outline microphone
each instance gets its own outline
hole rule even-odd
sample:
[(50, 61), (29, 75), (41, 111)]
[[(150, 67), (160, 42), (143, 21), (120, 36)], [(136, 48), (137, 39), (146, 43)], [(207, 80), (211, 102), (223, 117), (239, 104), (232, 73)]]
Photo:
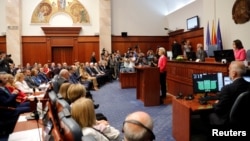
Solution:
[(36, 106), (34, 112), (33, 111), (35, 119), (36, 120), (40, 119), (39, 118), (39, 114), (37, 110), (37, 106), (38, 100), (36, 96), (34, 99), (34, 101)]

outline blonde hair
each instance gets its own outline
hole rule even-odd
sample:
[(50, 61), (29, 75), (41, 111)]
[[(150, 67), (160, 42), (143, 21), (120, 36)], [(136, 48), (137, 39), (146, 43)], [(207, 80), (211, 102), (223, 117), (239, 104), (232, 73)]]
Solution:
[(7, 78), (7, 84), (8, 82), (11, 86), (15, 86), (14, 80), (14, 76), (12, 74), (6, 73), (5, 75)]
[(74, 102), (76, 100), (81, 97), (85, 97), (86, 95), (86, 91), (85, 86), (81, 85), (83, 84), (77, 83), (79, 84), (71, 84), (68, 89), (67, 92), (67, 97), (70, 103)]
[(60, 87), (59, 92), (59, 95), (60, 93), (62, 97), (67, 101), (68, 101), (67, 92), (68, 88), (70, 87), (71, 83), (67, 82), (63, 83)]
[(166, 52), (164, 47), (160, 47), (158, 51), (162, 54), (166, 54), (164, 53)]
[(15, 76), (15, 81), (17, 81), (21, 82), (21, 78), (24, 78), (24, 74), (22, 73), (17, 73)]
[(71, 114), (72, 116), (76, 121), (82, 128), (87, 127), (91, 127), (96, 124), (96, 117), (94, 108), (92, 100), (84, 97), (82, 97), (78, 99), (73, 103), (71, 105)]

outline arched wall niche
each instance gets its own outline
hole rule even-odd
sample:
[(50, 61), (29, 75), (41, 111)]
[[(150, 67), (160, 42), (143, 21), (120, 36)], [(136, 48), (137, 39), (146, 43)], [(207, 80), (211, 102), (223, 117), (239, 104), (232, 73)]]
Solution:
[(64, 13), (68, 14), (71, 18), (73, 22), (73, 24), (81, 24), (90, 23), (90, 20), (88, 12), (82, 4), (77, 0), (42, 0), (36, 7), (34, 11), (33, 12), (31, 19), (31, 23), (49, 23), (51, 19), (54, 16), (63, 12)]

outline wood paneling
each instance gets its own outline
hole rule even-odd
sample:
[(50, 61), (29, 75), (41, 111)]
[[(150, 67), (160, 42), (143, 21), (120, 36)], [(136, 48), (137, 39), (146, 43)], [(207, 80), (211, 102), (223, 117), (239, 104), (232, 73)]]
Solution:
[(168, 93), (170, 93), (174, 95), (176, 95), (181, 92), (185, 95), (192, 94), (193, 94), (193, 89), (192, 74), (195, 73), (203, 73), (218, 72), (222, 72), (224, 76), (228, 75), (228, 64), (215, 63), (209, 62), (201, 62), (181, 61), (168, 61), (167, 72), (167, 83)]
[(203, 45), (204, 41), (203, 28), (200, 28), (198, 29), (185, 32), (176, 32), (176, 33), (171, 35), (170, 37), (169, 35), (169, 47), (171, 50), (171, 46), (174, 40), (175, 40), (180, 43), (184, 40), (190, 40), (190, 41), (192, 48), (193, 51), (196, 51), (196, 46), (198, 43), (202, 43)]
[(128, 51), (128, 48), (133, 48), (136, 46), (138, 46), (142, 52), (146, 53), (150, 47), (152, 49), (155, 51), (159, 46), (165, 47), (167, 50), (168, 44), (168, 36), (129, 36), (125, 37), (117, 36), (113, 36), (112, 39), (112, 50), (114, 51), (119, 50), (122, 54)]
[(137, 80), (136, 73), (120, 73), (119, 79), (120, 81), (121, 87), (122, 89), (127, 88), (136, 88)]
[(0, 36), (0, 51), (6, 52), (6, 36)]
[[(96, 57), (99, 61), (100, 56), (99, 41), (99, 36), (76, 36), (77, 33), (75, 33), (70, 36), (68, 36), (72, 34), (59, 34), (57, 30), (55, 34), (49, 34), (45, 36), (22, 36), (22, 45), (23, 55), (22, 59), (23, 64), (30, 63), (32, 64), (36, 62), (45, 63), (50, 63), (53, 59), (52, 48), (57, 47), (63, 48), (64, 47), (72, 47), (72, 60), (75, 61), (85, 62), (90, 61), (90, 59), (92, 52), (96, 52)], [(164, 46), (167, 50), (171, 50), (171, 44), (173, 39), (177, 38), (181, 40), (184, 39), (190, 39), (191, 42), (194, 48), (197, 43), (203, 43), (203, 28), (192, 31), (183, 32), (176, 34), (172, 36), (129, 36), (125, 37), (117, 36), (112, 36), (112, 51), (119, 50), (121, 54), (127, 52), (128, 48), (138, 46), (142, 52), (146, 53), (149, 48), (153, 49), (155, 51), (160, 46)], [(0, 50), (6, 50), (6, 44), (5, 37), (0, 37)], [(63, 32), (69, 32), (68, 30)]]

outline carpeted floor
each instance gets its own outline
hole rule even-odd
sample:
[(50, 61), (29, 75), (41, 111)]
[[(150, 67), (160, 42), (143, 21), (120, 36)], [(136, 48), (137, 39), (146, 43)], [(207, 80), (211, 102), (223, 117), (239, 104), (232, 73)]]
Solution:
[[(120, 132), (122, 128), (122, 124), (126, 116), (127, 115), (132, 112), (140, 110), (144, 111), (150, 114), (152, 117), (154, 121), (154, 128), (153, 132), (155, 133), (156, 137), (156, 141), (175, 141), (173, 137), (172, 136), (172, 104), (156, 106), (148, 107), (144, 107), (143, 102), (140, 102), (142, 101), (136, 99), (136, 89), (132, 88), (128, 89), (121, 89), (120, 84), (118, 80), (116, 80), (111, 83), (108, 83), (103, 86), (97, 91), (92, 91), (93, 97), (96, 103), (100, 104), (100, 106), (96, 111), (96, 112), (100, 112), (104, 114), (108, 119), (111, 125), (120, 130)], [(121, 136), (123, 136), (122, 133)]]

